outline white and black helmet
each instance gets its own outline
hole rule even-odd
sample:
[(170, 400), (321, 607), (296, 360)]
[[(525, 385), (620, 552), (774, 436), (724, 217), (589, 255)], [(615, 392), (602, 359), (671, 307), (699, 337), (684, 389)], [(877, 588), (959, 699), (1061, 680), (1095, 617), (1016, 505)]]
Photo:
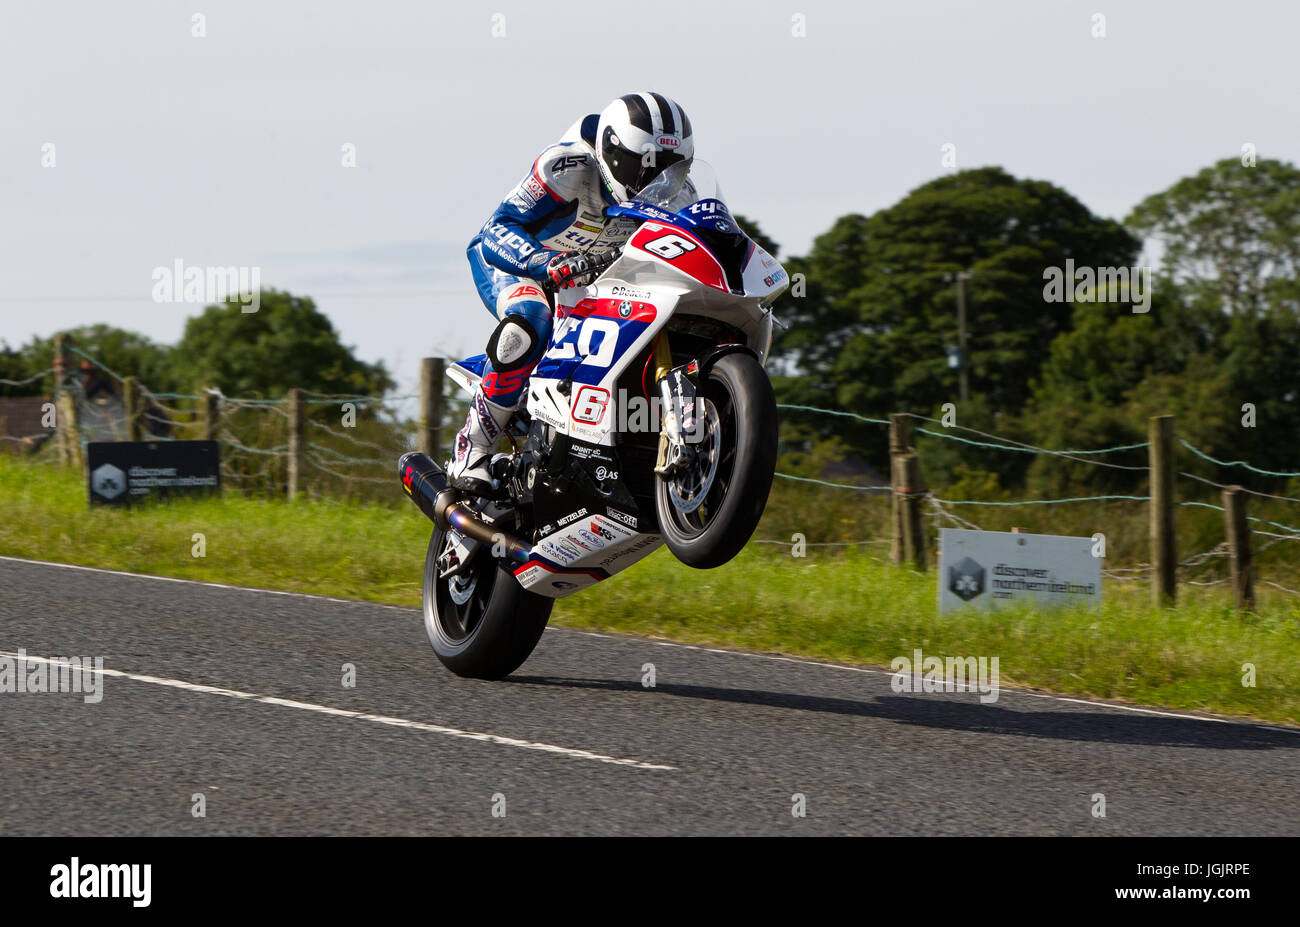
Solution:
[(633, 198), (670, 164), (693, 159), (694, 146), (690, 121), (680, 106), (659, 93), (640, 92), (625, 95), (615, 100), (599, 114), (596, 145), (600, 172), (609, 191), (618, 202)]

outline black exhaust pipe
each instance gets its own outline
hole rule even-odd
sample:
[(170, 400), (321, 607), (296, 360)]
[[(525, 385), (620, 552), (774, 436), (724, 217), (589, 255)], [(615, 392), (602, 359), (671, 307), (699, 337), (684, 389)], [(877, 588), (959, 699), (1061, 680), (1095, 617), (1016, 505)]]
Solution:
[(521, 540), (484, 521), (458, 498), (458, 494), (449, 488), (446, 475), (432, 459), (422, 452), (408, 452), (399, 459), (399, 476), (405, 491), (420, 510), (441, 530), (453, 530), (489, 546), (503, 545), (506, 557), (515, 562), (521, 563), (527, 561), (531, 547)]

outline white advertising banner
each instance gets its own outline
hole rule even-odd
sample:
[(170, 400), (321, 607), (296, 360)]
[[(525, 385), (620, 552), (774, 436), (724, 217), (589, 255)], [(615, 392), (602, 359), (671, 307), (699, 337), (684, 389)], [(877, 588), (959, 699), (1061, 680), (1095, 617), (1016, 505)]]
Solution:
[(1102, 598), (1101, 574), (1102, 558), (1093, 555), (1097, 542), (1088, 538), (958, 529), (941, 529), (940, 540), (938, 607), (940, 612), (966, 608), (990, 608), (1002, 603), (1035, 603), (1047, 606), (1070, 604), (1100, 605)]

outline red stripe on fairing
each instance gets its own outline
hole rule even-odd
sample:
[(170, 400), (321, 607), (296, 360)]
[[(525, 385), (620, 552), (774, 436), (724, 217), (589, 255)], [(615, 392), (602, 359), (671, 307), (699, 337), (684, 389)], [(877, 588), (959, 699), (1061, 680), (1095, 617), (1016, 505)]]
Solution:
[(522, 572), (532, 566), (539, 566), (548, 572), (559, 574), (585, 574), (599, 581), (609, 577), (605, 571), (594, 569), (567, 568), (548, 563), (534, 554), (524, 563), (514, 570), (516, 577)]
[[(575, 305), (567, 314), (572, 317), (581, 319), (591, 316), (614, 319), (621, 322), (633, 321), (646, 323), (653, 322), (657, 315), (657, 309), (651, 304), (640, 301), (615, 297), (604, 297), (599, 299), (585, 298)], [(631, 303), (631, 310), (627, 318), (619, 314), (618, 307), (624, 302)]]
[[(682, 271), (701, 283), (729, 293), (723, 268), (705, 244), (701, 240), (682, 228), (674, 225), (645, 223), (633, 236), (630, 243), (666, 264)], [(664, 258), (645, 248), (646, 244), (654, 241), (668, 234), (677, 235), (696, 244), (696, 248), (671, 259)]]

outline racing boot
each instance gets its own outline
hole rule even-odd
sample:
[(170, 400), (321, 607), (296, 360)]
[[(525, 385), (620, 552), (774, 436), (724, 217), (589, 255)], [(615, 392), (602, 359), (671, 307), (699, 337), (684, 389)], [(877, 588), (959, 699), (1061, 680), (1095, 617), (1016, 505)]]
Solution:
[(451, 487), (474, 496), (488, 496), (492, 494), (491, 478), (489, 467), (493, 455), (496, 451), (501, 437), (517, 407), (499, 405), (486, 397), (481, 384), (476, 390), (470, 405), (465, 425), (456, 436), (452, 458), (448, 467), (447, 474)]

